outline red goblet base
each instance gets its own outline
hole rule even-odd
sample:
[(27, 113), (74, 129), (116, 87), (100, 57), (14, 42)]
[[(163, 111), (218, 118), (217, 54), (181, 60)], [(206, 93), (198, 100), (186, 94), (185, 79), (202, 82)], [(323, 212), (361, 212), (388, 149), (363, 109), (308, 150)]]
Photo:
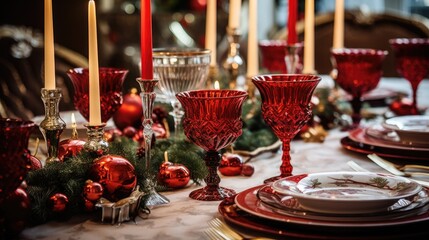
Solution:
[(218, 187), (206, 186), (206, 187), (192, 191), (189, 195), (189, 197), (196, 200), (207, 201), (219, 201), (232, 196), (236, 194), (234, 190), (222, 187)]

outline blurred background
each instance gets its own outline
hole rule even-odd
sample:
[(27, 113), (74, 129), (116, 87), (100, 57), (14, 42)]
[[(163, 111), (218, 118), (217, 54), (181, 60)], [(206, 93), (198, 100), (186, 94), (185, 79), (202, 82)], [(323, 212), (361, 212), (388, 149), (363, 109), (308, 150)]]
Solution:
[[(345, 46), (350, 47), (370, 47), (388, 50), (387, 37), (429, 37), (429, 28), (427, 23), (429, 15), (429, 0), (345, 0), (346, 13), (345, 20)], [(138, 86), (135, 80), (139, 75), (140, 47), (140, 0), (96, 0), (98, 25), (99, 63), (103, 66), (126, 68), (130, 71), (124, 83), (124, 92), (128, 92), (130, 88)], [(186, 47), (204, 47), (206, 0), (152, 0), (153, 12), (153, 44), (154, 48), (175, 46)], [(33, 49), (33, 54), (39, 49), (38, 64), (32, 64), (35, 73), (40, 74), (41, 64), (39, 60), (43, 60), (43, 0), (12, 0), (14, 1), (2, 1), (0, 11), (0, 58), (10, 54), (10, 40), (4, 40), (11, 31), (4, 26), (23, 28), (13, 34), (16, 42), (19, 37), (27, 39), (27, 44), (18, 48), (18, 55), (24, 55)], [(57, 44), (85, 59), (88, 55), (87, 12), (88, 0), (53, 0), (54, 39)], [(316, 25), (316, 69), (319, 74), (328, 74), (332, 67), (329, 58), (329, 50), (332, 43), (332, 33), (333, 13), (335, 4), (335, 0), (315, 0), (316, 6)], [(285, 39), (288, 0), (259, 0), (258, 5), (258, 39)], [(228, 0), (218, 0), (217, 21), (217, 61), (219, 65), (226, 56), (228, 45), (225, 35), (228, 18)], [(240, 28), (242, 33), (240, 50), (242, 57), (246, 61), (247, 43), (247, 12), (248, 0), (243, 0), (241, 15)], [(304, 20), (304, 0), (299, 0), (299, 19)], [(43, 81), (38, 76), (38, 83), (33, 85), (38, 91), (34, 96), (40, 102), (39, 92)], [(386, 67), (385, 72), (386, 76), (398, 76), (392, 67)], [(11, 78), (3, 77), (0, 67), (0, 79), (3, 85)], [(70, 81), (64, 76), (63, 86), (70, 88)], [(299, 39), (303, 40), (303, 29), (298, 29)], [(392, 65), (393, 60), (386, 60), (387, 65)], [(1, 47), (4, 42), (9, 43), (8, 47)], [(64, 64), (62, 71), (71, 65)], [(385, 22), (385, 13), (390, 17)], [(416, 26), (415, 30), (410, 28), (411, 25)], [(391, 22), (393, 14), (396, 20)], [(381, 30), (387, 26), (388, 30)], [(398, 26), (403, 28), (394, 30)], [(43, 112), (42, 108), (36, 112)], [(58, 60), (58, 66), (62, 63)]]

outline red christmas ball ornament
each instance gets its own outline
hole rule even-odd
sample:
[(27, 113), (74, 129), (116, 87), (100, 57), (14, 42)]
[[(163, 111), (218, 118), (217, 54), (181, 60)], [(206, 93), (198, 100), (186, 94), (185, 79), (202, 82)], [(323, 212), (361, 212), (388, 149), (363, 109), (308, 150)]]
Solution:
[(246, 163), (245, 162), (242, 166), (242, 170), (241, 175), (245, 176), (249, 176), (249, 177), (253, 175), (255, 170), (253, 165)]
[(154, 123), (152, 127), (153, 130), (156, 138), (167, 138), (167, 132), (163, 125), (159, 123)]
[(65, 194), (59, 193), (54, 193), (49, 199), (49, 206), (50, 206), (52, 211), (56, 213), (60, 213), (64, 212), (67, 208), (68, 202), (69, 202), (68, 198)]
[(412, 101), (406, 98), (401, 98), (400, 96), (400, 98), (395, 100), (389, 105), (389, 109), (394, 113), (399, 116), (410, 115), (417, 114), (415, 110), (412, 106)]
[(189, 2), (190, 8), (191, 10), (198, 11), (205, 11), (206, 9), (207, 4), (207, 0), (190, 0)]
[(116, 155), (105, 155), (95, 160), (90, 170), (89, 177), (92, 180), (101, 184), (104, 190), (102, 195), (109, 200), (115, 202), (121, 199), (129, 196), (135, 187), (137, 183), (137, 179), (134, 166), (126, 159), (120, 156)]
[(78, 139), (71, 138), (69, 139), (61, 140), (58, 146), (58, 157), (60, 161), (64, 161), (71, 157), (75, 156), (84, 148), (85, 142), (85, 141)]
[[(10, 238), (13, 239), (21, 232), (25, 229), (30, 216), (31, 208), (30, 201), (27, 194), (25, 190), (21, 188), (17, 188), (14, 192), (9, 195), (0, 205), (0, 231), (5, 231), (6, 239)], [(0, 237), (2, 237), (2, 233), (0, 232)]]
[(116, 127), (121, 130), (128, 126), (131, 126), (138, 129), (141, 124), (141, 120), (143, 116), (142, 101), (140, 97), (136, 88), (132, 88), (130, 92), (123, 97), (123, 102), (121, 106), (113, 116), (113, 120)]
[(223, 153), (218, 169), (221, 174), (225, 176), (236, 176), (241, 174), (243, 162), (241, 156), (237, 154), (229, 153), (225, 153), (224, 155)]
[(165, 157), (165, 162), (161, 164), (158, 174), (158, 182), (161, 184), (174, 189), (181, 188), (186, 186), (190, 180), (190, 172), (188, 168), (181, 164), (173, 163), (169, 162), (167, 153), (166, 151), (164, 155)]
[(100, 183), (96, 182), (94, 182), (91, 180), (87, 180), (84, 187), (83, 194), (86, 199), (94, 202), (100, 199), (103, 194), (103, 187)]

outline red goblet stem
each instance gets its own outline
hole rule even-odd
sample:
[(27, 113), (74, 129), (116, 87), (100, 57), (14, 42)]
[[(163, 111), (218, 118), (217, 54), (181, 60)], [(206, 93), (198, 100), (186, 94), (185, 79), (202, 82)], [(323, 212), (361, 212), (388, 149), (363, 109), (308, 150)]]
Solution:
[(219, 188), (220, 178), (217, 172), (217, 169), (220, 163), (221, 157), (221, 155), (216, 151), (208, 151), (205, 156), (204, 160), (208, 169), (208, 174), (205, 179), (204, 179), (207, 185), (211, 190), (215, 191)]
[(280, 177), (287, 177), (292, 175), (293, 166), (291, 165), (290, 148), (290, 140), (285, 140), (283, 141), (282, 150), (283, 151), (282, 158), (282, 163), (280, 167), (280, 171), (281, 173)]
[(360, 99), (360, 97), (353, 97), (352, 101), (351, 102), (353, 112), (352, 116), (353, 126), (359, 126), (361, 119), (361, 114), (362, 102)]
[(411, 113), (414, 114), (418, 114), (419, 110), (418, 112), (417, 103), (417, 92), (418, 86), (420, 82), (421, 81), (415, 81), (414, 83), (413, 81), (411, 85), (412, 89), (412, 106)]

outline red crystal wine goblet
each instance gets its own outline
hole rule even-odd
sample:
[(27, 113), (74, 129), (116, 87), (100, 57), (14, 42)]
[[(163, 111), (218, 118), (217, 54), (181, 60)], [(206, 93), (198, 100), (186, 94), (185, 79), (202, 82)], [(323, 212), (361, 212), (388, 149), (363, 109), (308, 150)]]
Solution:
[(225, 188), (219, 186), (220, 180), (217, 170), (221, 159), (220, 150), (234, 142), (242, 134), (242, 126), (241, 113), (242, 105), (247, 96), (246, 91), (234, 90), (195, 90), (182, 92), (175, 95), (182, 105), (185, 111), (185, 117), (183, 122), (184, 132), (188, 139), (192, 142), (205, 150), (205, 155), (204, 159), (209, 172), (205, 180), (207, 186), (203, 188), (192, 191), (189, 196), (193, 199), (207, 201), (217, 201), (234, 195), (235, 191), (231, 189)]
[(35, 123), (31, 121), (26, 121), (18, 119), (4, 118), (0, 118), (0, 203), (7, 198), (8, 195), (14, 191), (21, 184), (31, 167), (31, 164), (25, 151), (27, 148), (30, 135)]
[(252, 77), (252, 81), (260, 92), (262, 103), (261, 107), (263, 119), (271, 128), (276, 135), (282, 142), (282, 163), (280, 167), (280, 176), (273, 177), (265, 180), (265, 183), (272, 182), (280, 178), (292, 175), (293, 166), (291, 165), (290, 148), (290, 142), (311, 117), (312, 113), (312, 107), (310, 103), (311, 98), (314, 91), (321, 78), (315, 75), (297, 74), (270, 74), (268, 75), (259, 75)]
[[(117, 68), (101, 67), (103, 68), (99, 68), (99, 75), (101, 118), (102, 122), (106, 123), (119, 108), (122, 103), (122, 86), (125, 78), (128, 72), (128, 70)], [(67, 74), (71, 80), (74, 88), (74, 106), (82, 115), (89, 122), (89, 70), (86, 68), (75, 68), (69, 70)]]
[(411, 109), (409, 114), (414, 115), (420, 114), (417, 107), (417, 90), (420, 83), (429, 73), (429, 38), (398, 38), (394, 39), (390, 39), (389, 42), (394, 52), (396, 61), (396, 68), (397, 72), (410, 82), (412, 91), (412, 98), (413, 100)]
[(333, 49), (331, 52), (334, 61), (334, 65), (337, 70), (337, 75), (335, 80), (338, 85), (352, 96), (351, 105), (353, 110), (352, 119), (353, 123), (351, 128), (355, 128), (359, 126), (361, 120), (361, 116), (360, 112), (362, 107), (362, 95), (376, 88), (382, 76), (382, 63), (388, 53), (387, 51), (382, 50), (354, 48), (340, 48), (338, 49)]

